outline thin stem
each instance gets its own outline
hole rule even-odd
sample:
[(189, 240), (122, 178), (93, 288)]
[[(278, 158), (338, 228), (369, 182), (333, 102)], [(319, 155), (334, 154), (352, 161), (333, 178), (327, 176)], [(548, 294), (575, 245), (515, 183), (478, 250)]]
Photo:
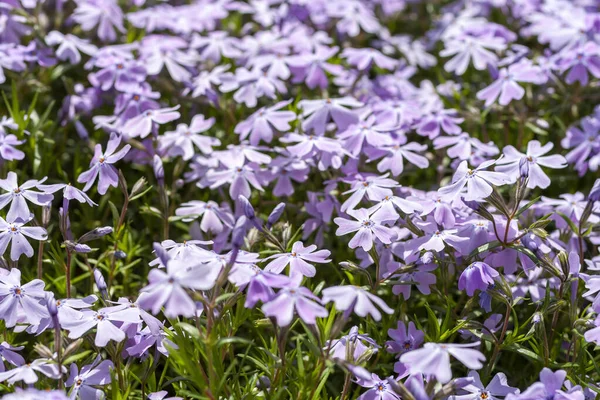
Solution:
[(118, 223), (116, 230), (116, 236), (115, 243), (113, 249), (113, 253), (111, 262), (111, 266), (109, 274), (109, 281), (108, 283), (109, 287), (112, 286), (115, 270), (116, 263), (116, 259), (115, 254), (118, 249), (118, 247), (121, 235), (121, 228), (124, 224), (125, 218), (129, 203), (129, 196), (125, 194), (124, 203), (120, 215)]
[(37, 277), (38, 279), (42, 279), (43, 273), (43, 257), (44, 245), (44, 241), (39, 241), (38, 249), (37, 268)]
[(494, 350), (491, 358), (489, 364), (487, 374), (489, 376), (493, 368), (495, 362), (500, 350), (500, 347), (506, 335), (509, 320), (512, 308), (507, 302), (507, 305), (501, 334), (498, 340), (495, 344)]
[(343, 390), (341, 395), (340, 400), (344, 400), (347, 398), (349, 391), (351, 380), (351, 375), (348, 373), (346, 373), (346, 377), (344, 383)]
[(66, 272), (66, 296), (67, 298), (71, 298), (71, 263), (72, 257), (71, 252), (68, 248), (67, 251)]

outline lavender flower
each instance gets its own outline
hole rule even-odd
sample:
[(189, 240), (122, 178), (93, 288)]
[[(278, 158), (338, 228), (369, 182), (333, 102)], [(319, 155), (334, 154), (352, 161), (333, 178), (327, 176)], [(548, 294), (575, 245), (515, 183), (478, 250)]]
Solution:
[(402, 355), (399, 360), (407, 366), (410, 374), (421, 373), (427, 375), (433, 376), (441, 383), (446, 383), (450, 381), (452, 377), (450, 365), (450, 354), (457, 359), (468, 368), (477, 370), (483, 367), (482, 363), (485, 359), (484, 355), (479, 351), (472, 348), (478, 346), (480, 342), (469, 344), (448, 344), (426, 343), (423, 348), (411, 351)]
[(363, 318), (370, 314), (375, 321), (381, 320), (381, 314), (378, 308), (391, 315), (394, 311), (380, 298), (364, 289), (356, 286), (346, 285), (348, 286), (335, 286), (329, 287), (323, 290), (323, 303), (334, 302), (336, 309), (342, 311), (352, 311)]
[(328, 312), (324, 307), (320, 305), (320, 300), (308, 289), (304, 287), (283, 287), (274, 298), (263, 305), (262, 309), (266, 316), (270, 317), (274, 317), (278, 325), (282, 327), (289, 326), (293, 320), (294, 310), (305, 323), (313, 325), (316, 324), (316, 318), (319, 317), (323, 318), (328, 316)]
[(465, 269), (460, 276), (458, 288), (461, 290), (466, 290), (469, 296), (473, 296), (475, 290), (485, 291), (489, 286), (494, 284), (495, 278), (499, 276), (499, 273), (487, 264), (483, 262), (474, 262)]
[(34, 250), (25, 237), (29, 237), (36, 240), (45, 241), (47, 238), (47, 233), (45, 229), (41, 227), (33, 227), (23, 226), (33, 219), (33, 214), (30, 214), (28, 218), (25, 220), (18, 218), (12, 222), (8, 222), (0, 217), (0, 253), (3, 254), (5, 253), (9, 244), (11, 244), (10, 257), (12, 261), (17, 261), (23, 253), (26, 257), (30, 258), (34, 255)]
[(291, 276), (298, 274), (308, 277), (313, 277), (317, 271), (311, 263), (327, 263), (332, 261), (326, 258), (332, 253), (328, 250), (320, 250), (316, 251), (317, 247), (316, 245), (311, 245), (305, 248), (302, 242), (298, 241), (293, 244), (291, 253), (278, 254), (268, 258), (273, 260), (265, 267), (265, 271), (280, 274), (289, 263), (290, 267), (289, 272)]
[(32, 189), (38, 188), (46, 179), (39, 180), (28, 180), (19, 186), (17, 180), (17, 175), (13, 172), (8, 172), (6, 179), (0, 179), (0, 188), (8, 192), (0, 196), (0, 209), (11, 203), (6, 219), (10, 221), (14, 221), (18, 218), (25, 220), (29, 218), (31, 212), (27, 203), (27, 201), (40, 206), (44, 205), (53, 199), (53, 195), (46, 193), (38, 192)]
[(129, 151), (131, 147), (129, 144), (126, 145), (118, 151), (116, 151), (121, 142), (121, 136), (113, 133), (111, 136), (103, 153), (100, 143), (95, 146), (94, 156), (90, 162), (90, 169), (79, 175), (77, 181), (86, 184), (83, 190), (88, 191), (98, 178), (98, 193), (102, 195), (106, 193), (109, 187), (117, 187), (119, 179), (117, 169), (112, 165), (123, 158)]
[(91, 364), (85, 366), (79, 371), (75, 363), (71, 364), (69, 377), (65, 384), (66, 387), (73, 387), (71, 394), (71, 398), (92, 399), (102, 397), (103, 391), (95, 386), (103, 386), (109, 384), (111, 380), (110, 370), (114, 368), (113, 363), (109, 360), (102, 361), (99, 354)]
[(368, 251), (372, 249), (374, 237), (386, 244), (390, 244), (392, 239), (395, 235), (394, 230), (382, 225), (385, 220), (380, 216), (370, 215), (366, 209), (359, 209), (346, 212), (357, 221), (353, 221), (338, 217), (333, 220), (339, 226), (335, 234), (339, 236), (354, 232), (358, 233), (350, 240), (349, 244), (350, 248), (362, 247), (363, 250)]
[(195, 311), (195, 305), (185, 289), (200, 290), (206, 290), (210, 289), (214, 286), (220, 270), (205, 264), (195, 263), (190, 265), (188, 260), (170, 260), (166, 266), (166, 272), (156, 268), (151, 270), (148, 277), (150, 284), (141, 290), (150, 294), (139, 300), (139, 304), (142, 308), (152, 310), (152, 314), (157, 314), (164, 305), (165, 307), (165, 315), (169, 318), (173, 318), (179, 315), (190, 317), (194, 315)]

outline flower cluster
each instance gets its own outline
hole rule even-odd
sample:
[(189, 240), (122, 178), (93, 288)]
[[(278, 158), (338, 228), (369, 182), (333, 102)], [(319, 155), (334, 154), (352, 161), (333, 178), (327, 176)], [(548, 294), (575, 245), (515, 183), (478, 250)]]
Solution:
[(253, 398), (429, 400), (585, 400), (600, 393), (597, 348), (600, 344), (600, 97), (600, 3), (589, 0), (491, 0), (434, 2), (419, 0), (130, 0), (5, 0), (0, 7), (0, 241), (0, 392), (6, 399), (195, 398)]

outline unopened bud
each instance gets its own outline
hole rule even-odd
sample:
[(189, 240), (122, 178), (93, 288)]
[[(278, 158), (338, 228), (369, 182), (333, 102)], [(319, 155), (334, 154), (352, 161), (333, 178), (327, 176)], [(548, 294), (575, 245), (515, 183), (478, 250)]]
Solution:
[(160, 186), (164, 186), (164, 169), (163, 164), (161, 158), (157, 155), (155, 154), (153, 158), (153, 168), (155, 176)]
[(239, 249), (243, 246), (246, 233), (246, 225), (247, 221), (246, 217), (242, 216), (237, 220), (232, 233), (232, 246), (237, 249)]
[(147, 183), (145, 177), (142, 177), (134, 184), (130, 194), (129, 193), (129, 198), (132, 198), (141, 193), (142, 193)]
[(285, 203), (279, 203), (273, 210), (269, 216), (267, 220), (267, 224), (266, 225), (267, 229), (270, 229), (279, 219), (283, 213), (285, 209)]
[(597, 179), (594, 184), (589, 194), (588, 199), (591, 202), (595, 202), (600, 200), (600, 179)]
[(78, 243), (83, 243), (100, 238), (107, 235), (112, 233), (113, 232), (113, 228), (109, 226), (104, 226), (106, 227), (99, 227), (92, 230), (86, 233), (79, 238)]
[(108, 298), (108, 290), (107, 285), (103, 276), (101, 272), (98, 268), (95, 268), (93, 272), (96, 285), (103, 298), (106, 299)]
[(51, 215), (51, 202), (45, 203), (42, 209), (42, 217), (41, 219), (42, 225), (45, 229), (47, 227), (50, 221)]

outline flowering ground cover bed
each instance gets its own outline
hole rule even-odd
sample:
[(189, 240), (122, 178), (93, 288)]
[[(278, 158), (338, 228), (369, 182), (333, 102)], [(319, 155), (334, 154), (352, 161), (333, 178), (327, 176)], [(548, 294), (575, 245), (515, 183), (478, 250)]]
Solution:
[(6, 399), (131, 399), (592, 400), (600, 393), (600, 178), (600, 2), (593, 0), (172, 0), (1, 0), (0, 7), (0, 394)]

